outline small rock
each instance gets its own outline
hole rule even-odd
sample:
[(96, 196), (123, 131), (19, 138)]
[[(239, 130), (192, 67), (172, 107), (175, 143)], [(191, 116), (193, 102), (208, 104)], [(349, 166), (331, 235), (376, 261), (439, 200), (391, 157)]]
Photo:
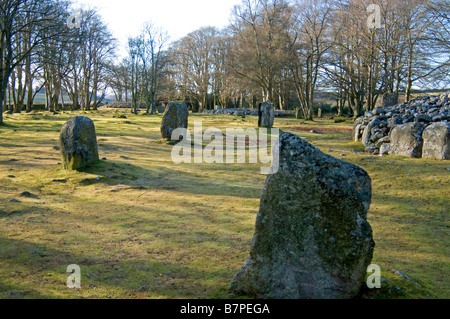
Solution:
[(16, 291), (9, 291), (8, 290), (7, 295), (12, 296), (17, 296), (21, 295), (21, 293)]
[(321, 131), (315, 130), (311, 130), (310, 133), (317, 134), (323, 134), (323, 132)]
[(66, 183), (67, 181), (67, 179), (54, 179), (51, 181), (55, 182), (60, 183)]
[(10, 202), (16, 203), (20, 203), (20, 201), (15, 199), (11, 199)]
[(15, 176), (13, 175), (9, 175), (6, 177), (11, 178), (15, 178)]
[(21, 193), (20, 196), (23, 197), (31, 197), (36, 196), (31, 193), (27, 191), (25, 191)]
[(57, 146), (53, 146), (53, 149), (59, 151), (60, 149), (61, 148)]
[(380, 156), (388, 155), (390, 151), (390, 145), (391, 147), (390, 143), (384, 143), (386, 144), (382, 144), (380, 148)]
[(405, 274), (398, 270), (394, 269), (391, 270), (391, 271), (398, 276), (399, 276), (412, 282), (416, 284), (417, 286), (422, 287), (420, 284)]
[(31, 251), (30, 254), (35, 255), (37, 255), (43, 258), (46, 257), (47, 257), (47, 255), (39, 251)]

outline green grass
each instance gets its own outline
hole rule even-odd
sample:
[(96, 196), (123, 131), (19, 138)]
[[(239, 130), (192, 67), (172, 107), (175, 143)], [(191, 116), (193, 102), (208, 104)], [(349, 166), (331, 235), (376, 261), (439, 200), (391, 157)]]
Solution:
[[(95, 112), (62, 112), (56, 116), (45, 113), (5, 115), (5, 125), (0, 128), (0, 298), (230, 298), (229, 283), (248, 257), (260, 195), (266, 177), (258, 173), (262, 164), (174, 164), (171, 159), (172, 146), (160, 140), (160, 115), (149, 116), (126, 114), (126, 119), (114, 118), (125, 110), (103, 110)], [(359, 153), (361, 146), (351, 141), (352, 120), (337, 124), (328, 117), (313, 122), (290, 119), (276, 119), (276, 127), (297, 134), (327, 153), (362, 167), (371, 175), (373, 186), (373, 199), (368, 218), (373, 228), (376, 245), (373, 262), (381, 267), (383, 280), (382, 288), (365, 292), (364, 298), (449, 298), (449, 175), (450, 162), (394, 157), (377, 157)], [(58, 144), (60, 127), (74, 115), (86, 115), (95, 121), (100, 157), (108, 158), (81, 172), (69, 172), (61, 168), (59, 151), (52, 148)], [(200, 114), (190, 114), (190, 130), (195, 120), (203, 120), (203, 129), (213, 126), (220, 129), (256, 127), (256, 117), (209, 116)], [(71, 264), (79, 264), (82, 274), (82, 289), (73, 290), (66, 288), (67, 268)], [(393, 273), (392, 269), (399, 270), (415, 280), (420, 286)], [(36, 194), (34, 198), (19, 197), (24, 190)], [(311, 129), (322, 130), (323, 134), (310, 133)]]

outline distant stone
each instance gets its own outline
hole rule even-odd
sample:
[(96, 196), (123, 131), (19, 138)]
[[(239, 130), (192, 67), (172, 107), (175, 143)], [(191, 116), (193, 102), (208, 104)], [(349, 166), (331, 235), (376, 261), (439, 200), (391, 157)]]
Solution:
[(398, 95), (394, 93), (383, 94), (383, 107), (385, 108), (397, 105), (398, 103)]
[(58, 146), (53, 146), (53, 149), (59, 151), (60, 149), (60, 147)]
[(66, 183), (67, 181), (67, 179), (54, 179), (51, 181), (55, 182), (60, 183)]
[(390, 140), (391, 138), (391, 146), (390, 155), (398, 155), (413, 158), (421, 158), (422, 156), (423, 140), (421, 136), (426, 124), (416, 122), (397, 126), (392, 130)]
[(172, 133), (175, 129), (180, 128), (188, 128), (188, 119), (189, 113), (187, 105), (184, 103), (180, 103), (172, 102), (168, 103), (163, 114), (161, 126), (161, 134), (163, 139), (172, 139)]
[(35, 197), (37, 196), (27, 191), (25, 191), (21, 193), (20, 196), (21, 197), (26, 197), (28, 198)]
[(60, 145), (62, 162), (64, 169), (75, 170), (88, 166), (98, 161), (99, 159), (97, 141), (94, 123), (91, 119), (82, 116), (78, 116), (72, 118), (66, 123), (62, 127), (60, 135)]
[(16, 199), (11, 199), (10, 202), (15, 203), (20, 203), (20, 201)]
[(323, 132), (318, 130), (311, 130), (310, 133), (317, 134), (323, 134)]
[(424, 130), (423, 135), (423, 151), (422, 156), (423, 158), (443, 160), (450, 160), (450, 123), (444, 122), (439, 122), (430, 125)]
[(260, 208), (257, 216), (254, 236), (250, 250), (250, 257), (232, 280), (231, 289), (235, 294), (266, 299), (334, 299), (353, 298), (358, 294), (364, 282), (368, 265), (371, 263), (374, 246), (371, 227), (366, 219), (371, 200), (371, 179), (363, 169), (323, 153), (312, 145), (295, 135), (284, 132), (280, 137), (279, 164), (278, 172), (267, 177), (261, 197)]
[(263, 127), (272, 128), (274, 123), (275, 114), (274, 107), (274, 103), (264, 102), (261, 105), (261, 113), (260, 126)]

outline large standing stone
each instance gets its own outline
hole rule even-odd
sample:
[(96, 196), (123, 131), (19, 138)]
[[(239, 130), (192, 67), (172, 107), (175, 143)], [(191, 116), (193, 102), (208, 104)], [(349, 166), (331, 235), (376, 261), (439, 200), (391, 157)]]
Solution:
[(171, 102), (166, 105), (165, 111), (162, 117), (161, 130), (162, 138), (171, 139), (173, 130), (180, 128), (188, 128), (188, 117), (189, 113), (187, 105), (185, 103), (181, 103)]
[(63, 167), (66, 169), (76, 170), (84, 167), (99, 160), (98, 149), (95, 128), (93, 121), (86, 117), (78, 116), (72, 118), (62, 126), (60, 137), (60, 149)]
[(417, 123), (409, 123), (401, 125), (396, 126), (392, 131), (390, 141), (391, 139), (390, 154), (393, 155), (398, 155), (413, 158), (421, 158), (423, 145), (422, 133), (425, 127), (425, 124), (416, 122)]
[(274, 103), (264, 102), (261, 104), (260, 125), (261, 127), (265, 127), (272, 128), (274, 123), (275, 114), (274, 107)]
[(423, 158), (432, 158), (440, 160), (450, 160), (450, 123), (444, 122), (439, 122), (430, 125), (424, 130), (422, 135), (424, 143), (423, 146)]
[(351, 298), (357, 295), (365, 278), (367, 267), (371, 262), (374, 246), (371, 227), (366, 219), (371, 200), (371, 179), (363, 169), (325, 154), (299, 137), (289, 133), (284, 133), (280, 136), (279, 169), (277, 173), (268, 176), (263, 189), (249, 258), (233, 279), (231, 287), (235, 293), (259, 298), (289, 299), (308, 298)]

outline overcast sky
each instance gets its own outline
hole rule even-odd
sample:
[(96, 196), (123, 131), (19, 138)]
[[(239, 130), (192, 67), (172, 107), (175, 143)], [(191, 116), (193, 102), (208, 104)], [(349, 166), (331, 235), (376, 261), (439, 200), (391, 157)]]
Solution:
[(242, 3), (240, 0), (159, 0), (77, 0), (78, 4), (83, 4), (89, 7), (96, 7), (113, 34), (123, 45), (126, 45), (128, 36), (134, 36), (138, 35), (145, 21), (151, 21), (168, 32), (172, 40), (176, 40), (197, 29), (203, 26), (214, 26), (221, 28), (228, 24), (231, 11), (234, 5)]

